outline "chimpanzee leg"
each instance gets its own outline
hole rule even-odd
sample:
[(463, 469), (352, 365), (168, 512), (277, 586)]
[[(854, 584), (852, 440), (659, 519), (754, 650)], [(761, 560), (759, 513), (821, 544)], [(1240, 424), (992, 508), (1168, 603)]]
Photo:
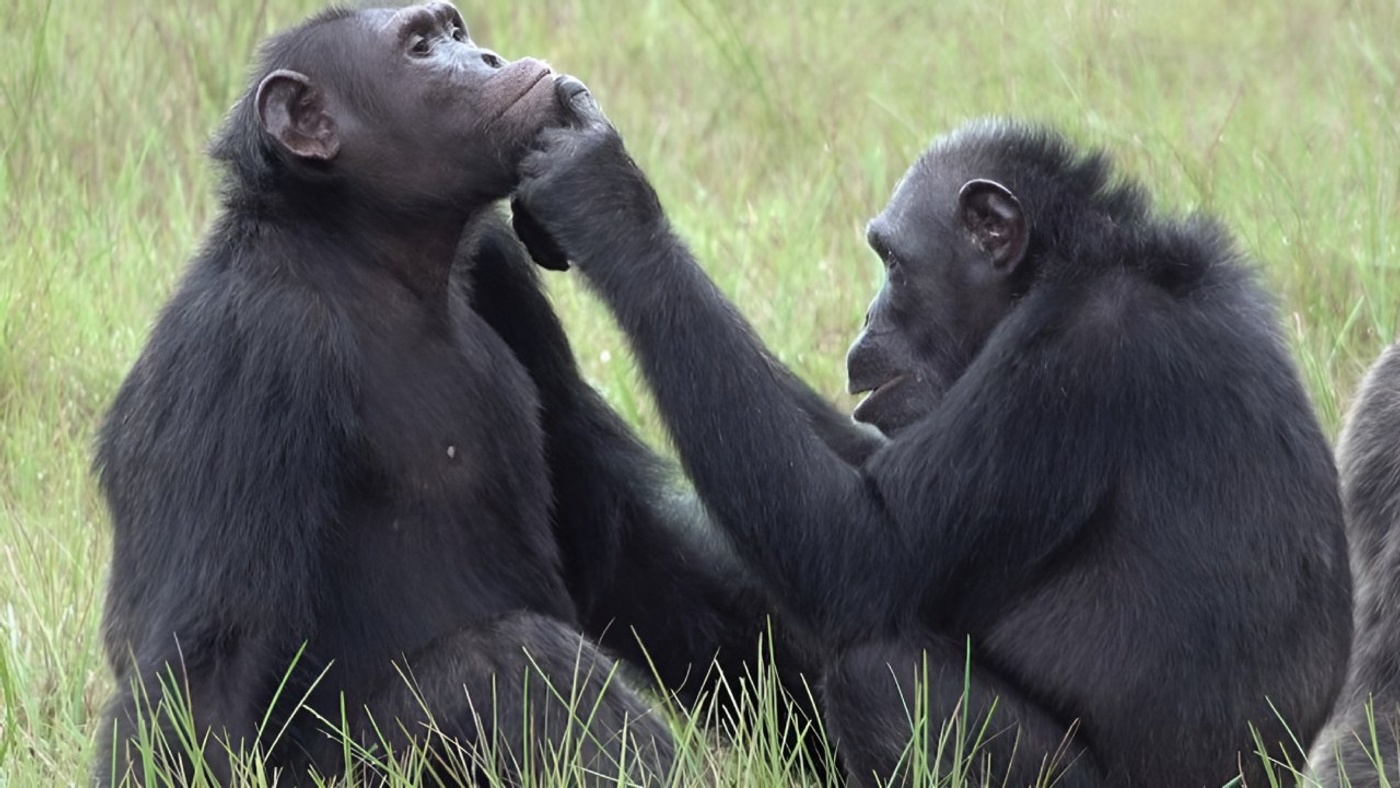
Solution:
[[(968, 784), (1022, 786), (1049, 784), (1041, 776), (1050, 774), (1060, 788), (1098, 786), (1103, 782), (1088, 750), (1073, 740), (1069, 724), (1056, 721), (1006, 681), (967, 660), (965, 649), (950, 638), (926, 638), (922, 643), (891, 641), (856, 646), (837, 658), (821, 685), (827, 731), (854, 784), (864, 786), (909, 783), (912, 770), (928, 769), (944, 777), (959, 771)], [(914, 724), (921, 719), (926, 720), (916, 732)]]
[(674, 746), (669, 729), (615, 673), (614, 663), (576, 632), (554, 620), (529, 613), (518, 613), (450, 636), (409, 657), (401, 675), (393, 677), (369, 700), (361, 734), (399, 758), (413, 746), (427, 748), (430, 768), (441, 782), (484, 783), (486, 774), (495, 774), (510, 784), (563, 776), (563, 785), (650, 785), (665, 782), (674, 761)]

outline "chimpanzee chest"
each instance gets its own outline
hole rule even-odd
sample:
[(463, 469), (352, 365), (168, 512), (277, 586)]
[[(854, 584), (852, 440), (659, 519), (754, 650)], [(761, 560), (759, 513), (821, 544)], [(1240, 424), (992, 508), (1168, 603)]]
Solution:
[(397, 596), (414, 600), (419, 614), (437, 620), (418, 622), (423, 628), (432, 629), (509, 610), (526, 609), (563, 616), (570, 614), (549, 522), (551, 494), (536, 387), (504, 342), (472, 312), (463, 309), (450, 331), (397, 332), (394, 336), (369, 337), (361, 344), (364, 369), (360, 405), (368, 463), (345, 511), (346, 541), (335, 548), (350, 573), (373, 586), (394, 588)]

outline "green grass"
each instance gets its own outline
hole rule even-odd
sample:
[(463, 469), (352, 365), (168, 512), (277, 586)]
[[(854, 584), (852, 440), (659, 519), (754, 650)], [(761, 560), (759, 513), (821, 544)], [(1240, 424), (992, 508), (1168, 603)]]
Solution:
[[(1207, 209), (1225, 218), (1277, 291), (1283, 324), (1324, 423), (1334, 431), (1360, 373), (1400, 326), (1400, 5), (1391, 0), (1298, 0), (1254, 3), (965, 0), (840, 3), (829, 0), (574, 2), (464, 5), (473, 35), (509, 57), (535, 53), (588, 81), (708, 269), (780, 356), (844, 404), (843, 355), (880, 273), (862, 242), (864, 222), (881, 207), (899, 175), (932, 136), (971, 116), (1009, 114), (1053, 122), (1081, 141), (1105, 146), (1171, 210)], [(12, 0), (0, 6), (0, 612), (0, 786), (80, 782), (90, 756), (95, 716), (111, 686), (97, 638), (109, 542), (104, 514), (88, 468), (95, 426), (214, 208), (205, 141), (242, 84), (255, 40), (311, 11), (315, 2)], [(549, 279), (591, 378), (654, 440), (661, 434), (617, 332), (571, 276)], [(774, 751), (738, 744), (733, 759)], [(749, 774), (775, 775), (771, 759)]]

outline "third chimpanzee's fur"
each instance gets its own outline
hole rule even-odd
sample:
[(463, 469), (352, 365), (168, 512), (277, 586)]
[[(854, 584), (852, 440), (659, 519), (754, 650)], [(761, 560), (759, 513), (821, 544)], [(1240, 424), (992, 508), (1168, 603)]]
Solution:
[(1381, 773), (1393, 784), (1400, 776), (1400, 604), (1400, 465), (1400, 345), (1391, 345), (1367, 374), (1350, 412), (1338, 449), (1342, 495), (1350, 541), (1352, 569), (1356, 583), (1354, 646), (1349, 680), (1338, 702), (1336, 714), (1317, 746), (1314, 772), (1324, 785), (1381, 786)]
[[(513, 188), (517, 161), (537, 129), (561, 117), (548, 68), (529, 59), (508, 63), (472, 43), (455, 8), (438, 3), (401, 9), (328, 12), (268, 42), (252, 87), (229, 114), (214, 151), (227, 167), (222, 211), (122, 387), (102, 428), (96, 462), (112, 516), (115, 543), (103, 635), (117, 687), (99, 735), (98, 782), (157, 782), (165, 769), (187, 773), (201, 749), (210, 778), (225, 784), (236, 774), (227, 752), (255, 748), (284, 782), (344, 768), (344, 744), (335, 727), (382, 757), (431, 743), (439, 756), (497, 757), (501, 775), (549, 769), (552, 750), (572, 748), (597, 780), (655, 781), (670, 769), (670, 734), (579, 629), (656, 670), (665, 684), (691, 700), (715, 650), (731, 672), (755, 654), (767, 607), (761, 594), (704, 536), (693, 509), (671, 498), (664, 468), (582, 380), (528, 258), (491, 206)], [(424, 736), (429, 717), (448, 742)]]
[[(1279, 333), (1268, 300), (1219, 227), (1205, 220), (1168, 221), (1154, 215), (1141, 188), (1114, 180), (1103, 155), (1082, 155), (1050, 132), (1004, 123), (975, 123), (943, 139), (915, 163), (869, 232), (888, 274), (848, 360), (852, 390), (873, 392), (855, 413), (889, 437), (882, 446), (836, 450), (786, 394), (787, 376), (673, 233), (650, 186), (581, 84), (562, 79), (558, 86), (575, 115), (574, 128), (546, 129), (522, 168), (517, 229), (537, 257), (576, 264), (628, 334), (688, 473), (712, 513), (779, 596), (786, 616), (828, 644), (821, 704), (839, 753), (856, 782), (885, 779), (925, 757), (947, 773), (954, 743), (935, 756), (937, 722), (961, 712), (975, 780), (1021, 786), (1051, 774), (1063, 785), (1220, 786), (1242, 770), (1249, 785), (1265, 783), (1263, 757), (1287, 757), (1295, 764), (1321, 727), (1343, 680), (1351, 632), (1349, 575), (1336, 476), (1329, 450)], [(934, 721), (909, 760), (910, 717), (921, 710)]]

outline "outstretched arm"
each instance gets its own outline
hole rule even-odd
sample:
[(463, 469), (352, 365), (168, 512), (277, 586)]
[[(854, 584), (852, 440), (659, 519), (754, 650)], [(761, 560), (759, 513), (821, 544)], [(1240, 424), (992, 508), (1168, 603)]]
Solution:
[[(851, 465), (861, 465), (886, 442), (876, 430), (856, 424), (848, 414), (840, 412), (828, 401), (775, 358), (769, 356), (768, 360), (792, 402), (806, 414), (812, 428), (831, 450)], [(519, 237), (534, 260), (543, 267), (562, 271), (569, 268), (567, 257), (547, 231), (537, 223), (531, 213), (517, 200), (513, 204), (516, 209), (512, 217), (512, 223)]]
[(879, 449), (886, 444), (886, 440), (874, 429), (855, 423), (849, 414), (838, 411), (832, 404), (789, 369), (778, 363), (777, 374), (794, 402), (807, 416), (811, 427), (822, 441), (839, 457), (852, 466), (861, 466)]
[(764, 348), (746, 322), (721, 295), (670, 228), (655, 194), (580, 84), (570, 97), (581, 120), (578, 128), (546, 131), (542, 136), (543, 151), (526, 160), (518, 200), (543, 233), (580, 268), (627, 333), (689, 475), (707, 506), (776, 589), (788, 609), (822, 634), (842, 641), (861, 631), (889, 630), (910, 610), (910, 602), (887, 577), (892, 572), (913, 576), (916, 559), (886, 513), (868, 478), (845, 458), (868, 455), (868, 448), (838, 452), (830, 446), (792, 392), (792, 377)]
[[(731, 681), (751, 669), (773, 608), (767, 594), (711, 528), (697, 500), (677, 480), (673, 469), (639, 440), (596, 391), (583, 380), (562, 327), (543, 291), (535, 268), (502, 218), (492, 215), (469, 233), (461, 274), (469, 284), (472, 307), (503, 338), (530, 373), (540, 392), (554, 500), (555, 533), (564, 556), (566, 579), (586, 632), (637, 665), (654, 667), (660, 681), (687, 703), (694, 700), (717, 653), (719, 668)], [(795, 690), (808, 666), (779, 621), (773, 623), (776, 666), (783, 681)]]

